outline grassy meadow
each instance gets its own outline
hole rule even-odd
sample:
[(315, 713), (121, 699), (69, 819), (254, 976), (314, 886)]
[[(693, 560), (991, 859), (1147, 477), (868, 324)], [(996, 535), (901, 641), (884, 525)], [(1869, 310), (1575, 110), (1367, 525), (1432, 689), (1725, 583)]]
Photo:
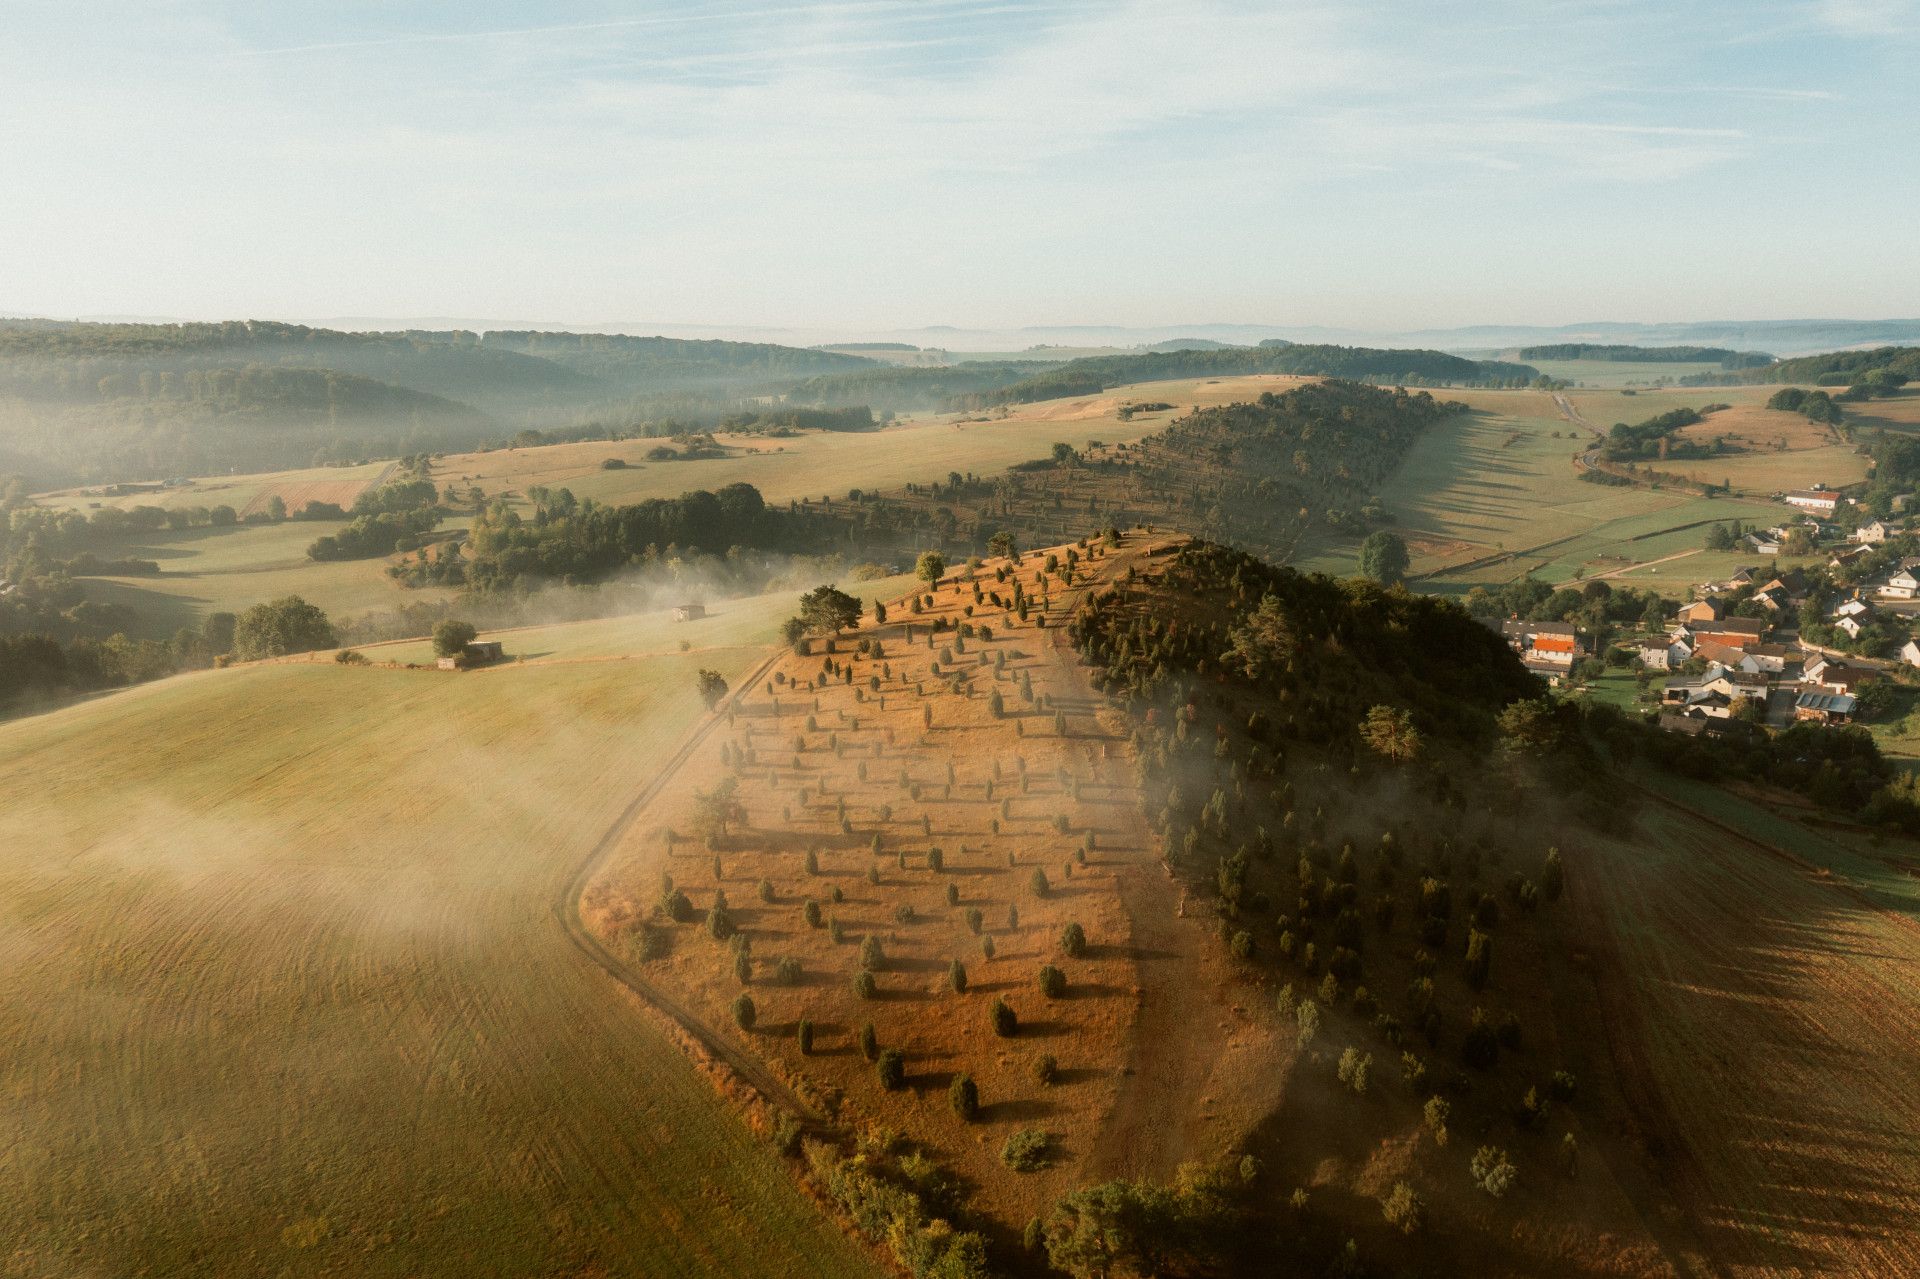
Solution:
[(1645, 386), (1703, 373), (1718, 373), (1722, 371), (1717, 362), (1670, 363), (1646, 361), (1561, 360), (1527, 360), (1543, 374), (1558, 381), (1570, 382), (1580, 387), (1613, 388)]
[(0, 847), (0, 948), (9, 976), (1, 995), (0, 1202), (7, 1204), (9, 1275), (501, 1274), (856, 1275), (876, 1273), (649, 1018), (573, 948), (555, 915), (574, 870), (699, 714), (693, 672), (712, 665), (736, 679), (763, 655), (740, 629), (735, 646), (626, 662), (525, 665), (480, 676), (283, 662), (184, 676), (0, 726)]
[(153, 560), (162, 566), (160, 576), (82, 578), (90, 599), (129, 605), (140, 613), (142, 634), (162, 639), (181, 627), (197, 627), (208, 612), (240, 612), (256, 603), (296, 593), (334, 616), (351, 616), (411, 602), (446, 598), (452, 592), (434, 588), (411, 590), (397, 585), (384, 573), (390, 558), (321, 562), (308, 560), (305, 549), (319, 536), (338, 531), (343, 522), (294, 520), (279, 524), (160, 531), (117, 542), (97, 553)]
[[(781, 621), (795, 612), (797, 590), (787, 589), (749, 597), (708, 601), (706, 617), (683, 623), (673, 621), (666, 601), (653, 611), (599, 619), (485, 631), (482, 638), (502, 641), (509, 659), (522, 663), (582, 661), (637, 660), (686, 652), (696, 655), (767, 643)], [(359, 650), (372, 663), (428, 665), (436, 661), (430, 638), (416, 638), (362, 646)], [(868, 604), (898, 598), (916, 580), (909, 573), (865, 581), (841, 580), (840, 587)], [(322, 653), (303, 660), (330, 661), (332, 655)]]

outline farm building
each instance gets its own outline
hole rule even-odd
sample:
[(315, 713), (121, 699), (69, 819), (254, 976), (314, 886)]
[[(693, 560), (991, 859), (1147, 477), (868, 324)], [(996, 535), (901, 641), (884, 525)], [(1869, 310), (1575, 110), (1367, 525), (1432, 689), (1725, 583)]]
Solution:
[(1857, 704), (1851, 695), (1809, 691), (1801, 694), (1795, 704), (1794, 713), (1796, 721), (1829, 724), (1843, 724), (1849, 722)]
[(672, 620), (676, 622), (684, 622), (703, 619), (707, 614), (703, 603), (683, 603), (673, 606), (671, 612)]
[(1817, 484), (1813, 489), (1787, 492), (1783, 497), (1787, 504), (1822, 515), (1831, 515), (1836, 511), (1839, 501), (1839, 495)]
[(490, 664), (504, 660), (503, 644), (498, 641), (476, 641), (466, 644), (460, 654), (442, 657), (437, 660), (438, 668), (446, 670), (461, 670)]

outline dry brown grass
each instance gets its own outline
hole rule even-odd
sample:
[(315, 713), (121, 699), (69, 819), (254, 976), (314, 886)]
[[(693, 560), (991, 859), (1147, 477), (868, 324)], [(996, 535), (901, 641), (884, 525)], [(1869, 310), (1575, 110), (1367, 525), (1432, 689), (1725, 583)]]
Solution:
[[(709, 1023), (773, 1065), (844, 1126), (885, 1125), (926, 1143), (975, 1186), (974, 1207), (1013, 1229), (1075, 1185), (1124, 1172), (1166, 1177), (1183, 1157), (1220, 1153), (1273, 1104), (1270, 1029), (1248, 1018), (1203, 921), (1175, 916), (1175, 897), (1140, 817), (1123, 717), (1092, 695), (1059, 626), (1087, 578), (1106, 581), (1169, 540), (1132, 535), (1121, 550), (1083, 562), (1081, 582), (1042, 584), (1044, 552), (1010, 571), (1051, 604), (1048, 627), (1021, 623), (950, 573), (919, 617), (903, 602), (834, 643), (833, 662), (853, 664), (854, 684), (823, 676), (825, 654), (784, 657), (768, 680), (749, 690), (731, 726), (689, 763), (587, 894), (587, 917), (612, 937), (650, 914), (665, 870), (703, 916), (718, 887), (751, 941), (758, 1024), (750, 1034), (733, 1028), (729, 1006), (741, 989), (730, 952), (697, 922), (673, 928), (672, 954), (646, 970)], [(693, 794), (730, 772), (738, 777), (747, 818), (720, 843), (721, 879), (694, 829)], [(1047, 1130), (1055, 1156), (1045, 1171), (1015, 1175), (998, 1161), (1004, 1139), (1027, 1126)], [(906, 1052), (907, 1088), (888, 1094), (857, 1047), (860, 1027), (871, 1020), (881, 1045)], [(978, 1081), (984, 1114), (970, 1125), (950, 1113), (945, 1089), (959, 1070)], [(859, 999), (851, 985), (866, 936), (884, 947), (875, 1000)], [(944, 658), (953, 630), (926, 641), (932, 619), (990, 625), (994, 636)], [(997, 996), (1016, 1008), (1022, 1024), (1017, 1038), (996, 1038), (987, 1011)], [(1082, 959), (1062, 956), (1057, 939), (1069, 920), (1082, 925), (1091, 947)], [(1166, 1029), (1216, 1022), (1246, 1051), (1232, 1052), (1212, 1033), (1164, 1039)], [(1049, 962), (1067, 974), (1065, 998), (1043, 997), (1036, 975)], [(844, 930), (840, 944), (802, 918), (809, 897)], [(793, 988), (772, 983), (778, 960), (798, 959), (806, 976)], [(1042, 1053), (1056, 1058), (1062, 1077), (1047, 1087), (1029, 1073)], [(817, 1029), (813, 1056), (799, 1054), (793, 1028), (805, 1016)], [(996, 953), (989, 961), (966, 919), (977, 908)], [(968, 973), (966, 994), (948, 989), (948, 963), (958, 957)], [(1012, 592), (990, 560), (980, 573), (983, 591)], [(880, 640), (881, 659), (855, 657), (856, 639)], [(1028, 882), (1037, 868), (1052, 882), (1044, 898)], [(1005, 698), (1006, 719), (990, 714), (992, 689)], [(730, 771), (719, 757), (723, 744), (745, 761)], [(805, 872), (807, 849), (817, 849), (820, 875)], [(755, 895), (762, 878), (773, 886), (772, 905)], [(929, 868), (932, 847), (943, 850), (943, 870)], [(1021, 698), (1021, 680), (1032, 679), (1033, 704)], [(843, 800), (852, 834), (838, 824)], [(1088, 831), (1097, 845), (1079, 859)], [(957, 671), (964, 691), (945, 687)]]

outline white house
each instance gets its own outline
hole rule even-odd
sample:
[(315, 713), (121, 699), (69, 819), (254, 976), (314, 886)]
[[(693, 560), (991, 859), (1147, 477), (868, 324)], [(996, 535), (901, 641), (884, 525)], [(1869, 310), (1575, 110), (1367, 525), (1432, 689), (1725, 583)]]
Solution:
[(1848, 615), (1840, 618), (1835, 622), (1836, 628), (1842, 631), (1851, 639), (1857, 639), (1859, 635), (1866, 625), (1858, 615)]
[(1644, 667), (1651, 670), (1669, 670), (1684, 664), (1692, 654), (1688, 644), (1679, 639), (1669, 638), (1662, 640), (1649, 640), (1639, 645), (1638, 654)]
[(1848, 617), (1863, 617), (1871, 614), (1872, 608), (1868, 602), (1856, 597), (1847, 599), (1833, 610), (1831, 616), (1836, 620)]
[(1852, 535), (1851, 540), (1864, 545), (1877, 545), (1887, 540), (1894, 530), (1882, 521), (1875, 519), (1860, 526)]
[(1879, 587), (1877, 593), (1883, 598), (1905, 600), (1913, 600), (1920, 591), (1920, 576), (1916, 576), (1914, 568), (1903, 565), (1892, 574), (1884, 584)]
[(1920, 667), (1920, 642), (1910, 639), (1901, 648), (1898, 655), (1902, 661), (1911, 666)]

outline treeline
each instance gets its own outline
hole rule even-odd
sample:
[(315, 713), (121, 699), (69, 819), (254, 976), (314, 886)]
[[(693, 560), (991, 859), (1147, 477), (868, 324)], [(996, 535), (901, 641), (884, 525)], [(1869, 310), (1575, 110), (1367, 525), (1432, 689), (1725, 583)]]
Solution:
[(1610, 344), (1560, 343), (1522, 347), (1517, 353), (1522, 360), (1589, 360), (1615, 362), (1679, 363), (1718, 363), (1723, 369), (1736, 370), (1767, 367), (1775, 358), (1766, 352), (1742, 352), (1720, 347), (1683, 345), (1656, 347)]
[(1844, 350), (1779, 360), (1765, 366), (1744, 370), (1736, 377), (1697, 375), (1682, 379), (1682, 385), (1708, 385), (1734, 382), (1755, 383), (1791, 383), (1824, 387), (1843, 387), (1858, 390), (1857, 400), (1895, 393), (1910, 380), (1920, 377), (1920, 347), (1884, 346), (1866, 350)]
[(1495, 361), (1477, 361), (1432, 350), (1388, 350), (1327, 345), (1262, 346), (1258, 347), (1165, 352), (1083, 358), (1005, 386), (960, 399), (955, 406), (974, 408), (1093, 393), (1127, 383), (1195, 377), (1259, 374), (1296, 374), (1414, 385), (1525, 383), (1539, 376), (1538, 370), (1528, 365)]
[(791, 433), (802, 430), (856, 432), (873, 430), (879, 425), (870, 407), (862, 405), (839, 408), (786, 407), (734, 414), (720, 420), (720, 430), (751, 433)]
[(499, 501), (475, 518), (468, 545), (465, 581), (482, 592), (519, 588), (541, 581), (593, 582), (647, 561), (650, 553), (670, 545), (708, 554), (726, 554), (734, 548), (801, 550), (811, 545), (824, 524), (811, 514), (768, 508), (754, 485), (736, 482), (715, 492), (696, 490), (672, 499), (653, 499), (634, 505), (612, 507), (576, 501), (566, 489), (548, 495), (528, 519)]
[(1682, 406), (1632, 425), (1618, 421), (1608, 431), (1603, 448), (1603, 456), (1609, 461), (1633, 461), (1654, 458), (1691, 458), (1712, 456), (1722, 450), (1718, 441), (1705, 444), (1672, 439), (1676, 431), (1706, 420), (1701, 411)]
[(982, 362), (933, 367), (886, 367), (811, 377), (790, 388), (785, 396), (790, 403), (821, 406), (866, 405), (877, 411), (903, 412), (944, 408), (965, 398), (986, 393), (1036, 375), (1053, 365), (1043, 361)]

